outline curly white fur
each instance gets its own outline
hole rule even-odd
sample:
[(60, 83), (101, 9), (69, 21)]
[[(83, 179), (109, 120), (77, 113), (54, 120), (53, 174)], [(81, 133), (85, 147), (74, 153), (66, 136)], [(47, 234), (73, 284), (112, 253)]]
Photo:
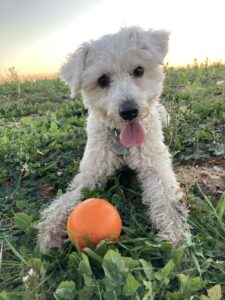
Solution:
[[(74, 54), (70, 55), (67, 62), (61, 69), (61, 78), (70, 85), (72, 97), (82, 90), (85, 105), (88, 109), (89, 114), (87, 124), (87, 132), (88, 138), (83, 158), (80, 165), (80, 172), (74, 178), (65, 194), (51, 203), (49, 207), (42, 212), (40, 221), (38, 225), (39, 232), (38, 239), (41, 251), (46, 252), (50, 247), (62, 247), (62, 233), (71, 210), (82, 198), (82, 188), (94, 189), (96, 186), (105, 184), (108, 176), (125, 165), (136, 171), (143, 189), (143, 203), (148, 206), (148, 210), (152, 223), (159, 231), (159, 235), (163, 238), (171, 241), (175, 244), (181, 243), (189, 229), (187, 222), (187, 210), (180, 201), (177, 192), (179, 186), (172, 168), (171, 159), (167, 146), (163, 143), (162, 122), (167, 123), (166, 113), (163, 107), (159, 106), (158, 100), (162, 90), (163, 74), (160, 67), (167, 52), (168, 44), (168, 33), (164, 31), (145, 31), (136, 27), (122, 29), (118, 34), (104, 36), (98, 40), (83, 44)], [(113, 137), (106, 128), (121, 130), (125, 122), (118, 113), (120, 104), (127, 99), (132, 99), (137, 103), (140, 112), (138, 117), (146, 132), (144, 143), (140, 146), (129, 148), (127, 155), (118, 155), (112, 151)], [(103, 89), (97, 84), (98, 78), (106, 73), (110, 78), (110, 87)], [(131, 74), (137, 66), (143, 66), (145, 73), (141, 78), (136, 78)]]

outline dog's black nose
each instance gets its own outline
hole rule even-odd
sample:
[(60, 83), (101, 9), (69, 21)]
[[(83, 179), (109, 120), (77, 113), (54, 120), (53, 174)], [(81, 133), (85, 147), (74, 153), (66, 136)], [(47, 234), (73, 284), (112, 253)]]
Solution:
[(138, 106), (134, 101), (130, 100), (124, 102), (120, 105), (119, 112), (120, 116), (125, 120), (131, 120), (137, 117), (139, 111)]

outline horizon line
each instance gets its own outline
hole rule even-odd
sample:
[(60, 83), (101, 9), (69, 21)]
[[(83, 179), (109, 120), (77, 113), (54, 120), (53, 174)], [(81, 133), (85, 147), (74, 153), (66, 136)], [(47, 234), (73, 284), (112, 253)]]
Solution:
[[(5, 74), (0, 73), (0, 84), (11, 81), (24, 81), (31, 80), (54, 79), (58, 77), (59, 73), (59, 71), (48, 72), (42, 71), (44, 72), (22, 73), (17, 71), (15, 66), (11, 66), (13, 67), (9, 67), (7, 71), (5, 71)], [(168, 61), (161, 65), (164, 70), (172, 68), (179, 69), (183, 69), (198, 67), (207, 67), (214, 66), (225, 65), (225, 60), (219, 59), (212, 61), (208, 58), (207, 57), (204, 61), (196, 59), (194, 59), (192, 63), (174, 64), (170, 64)]]

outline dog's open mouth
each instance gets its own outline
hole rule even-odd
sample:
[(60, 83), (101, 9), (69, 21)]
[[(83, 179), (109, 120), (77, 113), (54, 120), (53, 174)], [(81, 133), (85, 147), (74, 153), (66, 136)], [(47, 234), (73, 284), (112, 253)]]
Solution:
[(122, 144), (126, 147), (132, 147), (139, 146), (144, 142), (145, 136), (146, 133), (144, 128), (138, 119), (134, 119), (134, 120), (127, 122), (123, 127), (120, 134), (120, 140)]

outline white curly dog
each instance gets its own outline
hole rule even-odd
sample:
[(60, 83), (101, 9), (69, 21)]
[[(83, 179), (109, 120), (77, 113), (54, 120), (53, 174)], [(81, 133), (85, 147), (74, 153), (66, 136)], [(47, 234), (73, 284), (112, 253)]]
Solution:
[(41, 219), (38, 225), (38, 241), (41, 251), (45, 252), (52, 247), (61, 248), (63, 243), (62, 235), (68, 216), (75, 205), (83, 198), (82, 191), (85, 188), (93, 189), (106, 183), (109, 176), (122, 167), (127, 166), (136, 172), (143, 190), (142, 202), (147, 206), (152, 223), (158, 231), (161, 238), (171, 241), (175, 245), (183, 243), (186, 232), (190, 232), (187, 222), (187, 211), (181, 200), (181, 193), (174, 173), (172, 169), (171, 157), (165, 144), (162, 131), (162, 118), (165, 118), (165, 111), (163, 106), (159, 106), (158, 100), (162, 90), (163, 73), (160, 67), (167, 52), (168, 46), (168, 33), (164, 31), (157, 31), (151, 30), (145, 31), (137, 27), (128, 27), (115, 34), (106, 35), (97, 40), (84, 43), (74, 54), (70, 55), (60, 73), (61, 78), (70, 86), (72, 97), (82, 91), (85, 106), (88, 110), (87, 131), (88, 138), (83, 158), (80, 165), (80, 170), (71, 183), (66, 193), (52, 202), (41, 214)]

